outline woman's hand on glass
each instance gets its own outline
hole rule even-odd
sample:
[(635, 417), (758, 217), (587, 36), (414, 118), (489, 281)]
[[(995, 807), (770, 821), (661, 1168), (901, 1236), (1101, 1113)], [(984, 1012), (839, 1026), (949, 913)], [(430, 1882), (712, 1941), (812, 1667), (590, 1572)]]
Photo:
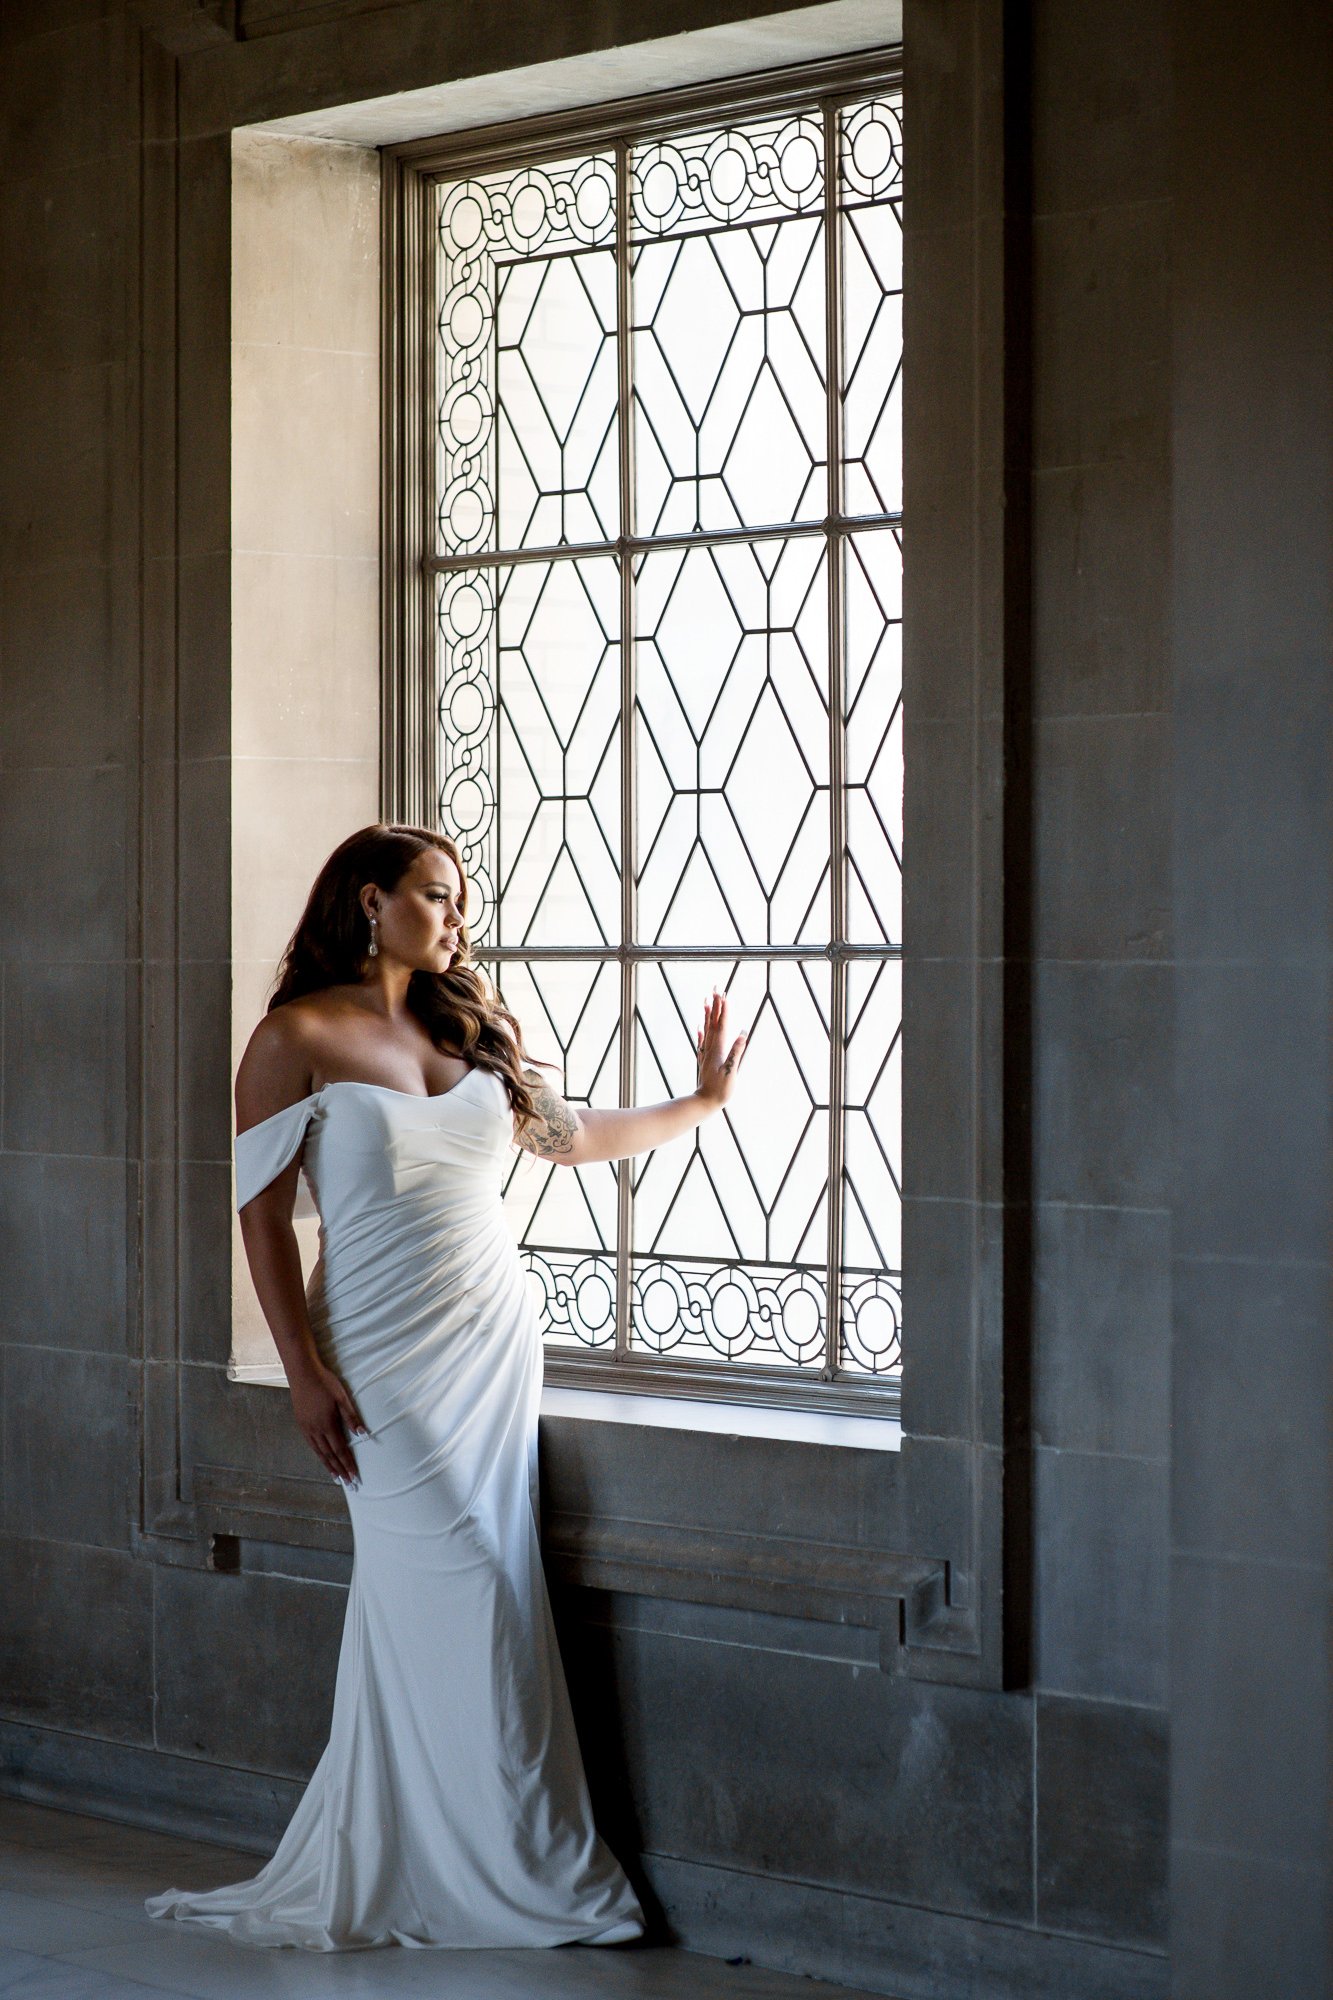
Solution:
[(727, 1000), (724, 994), (715, 989), (706, 1010), (703, 1025), (697, 1032), (696, 1049), (698, 1071), (697, 1094), (714, 1106), (726, 1103), (747, 1047), (747, 1036), (743, 1033), (735, 1038), (728, 1049), (726, 1045), (727, 1019)]

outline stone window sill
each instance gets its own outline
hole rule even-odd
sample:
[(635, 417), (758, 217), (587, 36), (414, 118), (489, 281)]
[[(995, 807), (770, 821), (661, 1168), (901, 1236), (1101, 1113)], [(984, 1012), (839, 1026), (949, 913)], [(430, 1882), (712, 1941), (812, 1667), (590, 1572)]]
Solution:
[(739, 1436), (787, 1439), (826, 1445), (895, 1452), (901, 1448), (902, 1432), (898, 1419), (886, 1416), (863, 1416), (770, 1406), (752, 1406), (729, 1402), (574, 1387), (547, 1383), (543, 1389), (541, 1415)]

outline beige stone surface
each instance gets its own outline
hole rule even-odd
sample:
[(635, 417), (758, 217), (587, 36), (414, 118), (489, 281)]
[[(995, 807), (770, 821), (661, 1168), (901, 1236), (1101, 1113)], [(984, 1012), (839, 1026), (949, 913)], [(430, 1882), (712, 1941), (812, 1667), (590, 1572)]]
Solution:
[(237, 550), (233, 557), (233, 651), (232, 750), (237, 758), (375, 759), (378, 754), (379, 701), (377, 679), (366, 666), (378, 656), (378, 560)]
[(378, 362), (374, 356), (308, 348), (250, 345), (236, 351), (233, 385), (233, 547), (320, 556), (374, 558), (378, 544)]
[[(237, 133), (232, 150), (232, 382), (231, 729), (232, 911), (231, 1055), (233, 1072), (268, 999), (281, 958), (322, 862), (344, 836), (377, 818), (379, 806), (379, 329), (378, 156), (343, 144)], [(238, 1224), (232, 1223), (232, 1370), (250, 1380), (283, 1377), (251, 1285)], [(296, 1226), (307, 1275), (317, 1250), (316, 1221), (299, 1203)]]
[[(379, 343), (379, 158), (372, 148), (240, 131), (233, 136), (233, 213), (240, 225), (233, 229), (233, 338), (236, 342), (338, 350), (374, 357)], [(371, 282), (348, 284), (348, 271), (370, 274)]]
[(233, 767), (234, 861), (233, 948), (238, 959), (266, 959), (275, 965), (299, 917), (319, 867), (342, 838), (375, 819), (378, 781), (377, 764), (371, 757), (354, 760), (238, 758)]

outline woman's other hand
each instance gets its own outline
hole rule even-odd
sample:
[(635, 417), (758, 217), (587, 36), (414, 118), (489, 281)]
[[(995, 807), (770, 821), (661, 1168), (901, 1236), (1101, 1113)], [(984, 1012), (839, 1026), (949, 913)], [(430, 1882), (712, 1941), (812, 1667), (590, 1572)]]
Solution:
[(335, 1478), (350, 1483), (358, 1482), (358, 1469), (351, 1448), (351, 1439), (369, 1434), (350, 1392), (335, 1373), (316, 1360), (301, 1370), (289, 1386), (295, 1418), (312, 1449)]
[(748, 1039), (745, 1034), (738, 1035), (728, 1049), (726, 1045), (727, 1019), (726, 995), (715, 989), (705, 1013), (703, 1026), (698, 1030), (696, 1048), (698, 1071), (697, 1094), (716, 1106), (727, 1102), (744, 1054)]

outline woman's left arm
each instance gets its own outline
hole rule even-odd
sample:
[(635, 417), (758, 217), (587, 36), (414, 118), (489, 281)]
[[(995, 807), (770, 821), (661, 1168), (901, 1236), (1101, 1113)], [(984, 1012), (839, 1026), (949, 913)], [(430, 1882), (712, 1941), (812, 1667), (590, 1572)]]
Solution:
[(698, 1083), (693, 1093), (652, 1105), (607, 1110), (572, 1106), (533, 1071), (527, 1072), (540, 1120), (527, 1128), (518, 1143), (536, 1156), (571, 1167), (641, 1154), (696, 1126), (727, 1100), (744, 1055), (746, 1036), (738, 1036), (724, 1055), (727, 999), (715, 991), (697, 1036)]

